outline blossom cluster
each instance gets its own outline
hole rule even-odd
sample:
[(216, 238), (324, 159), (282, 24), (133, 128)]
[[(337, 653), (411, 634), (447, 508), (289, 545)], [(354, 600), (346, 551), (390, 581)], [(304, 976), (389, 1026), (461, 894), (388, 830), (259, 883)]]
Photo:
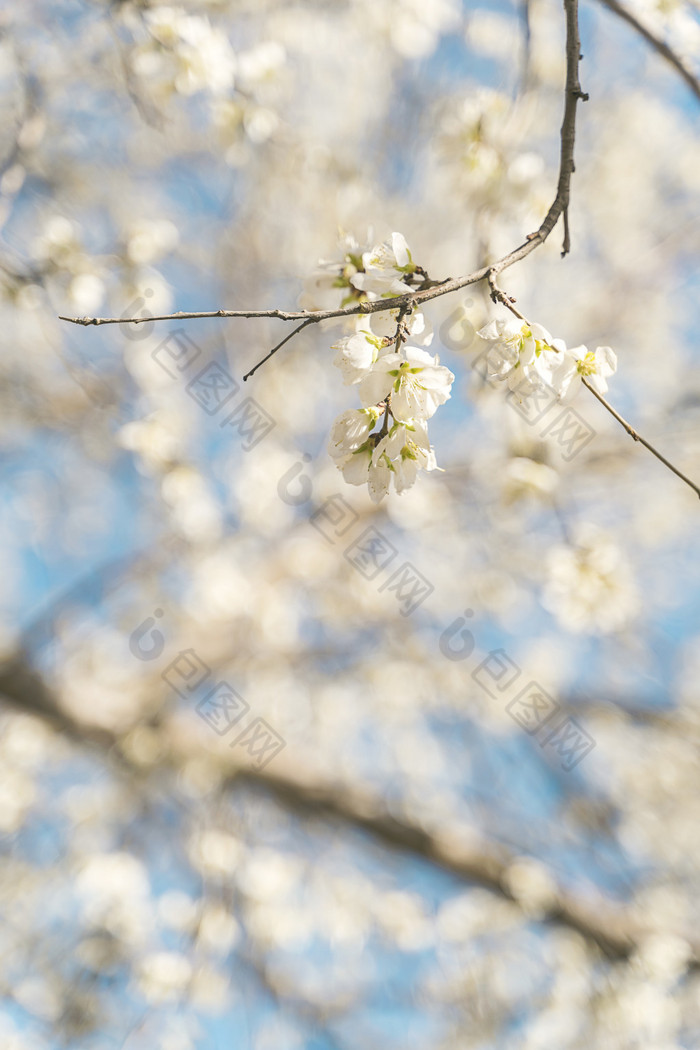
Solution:
[[(353, 333), (338, 340), (332, 347), (336, 352), (334, 363), (341, 371), (345, 385), (356, 386), (362, 407), (343, 412), (333, 423), (328, 449), (348, 483), (356, 485), (367, 484), (372, 501), (379, 502), (388, 492), (392, 482), (398, 494), (413, 486), (419, 470), (437, 470), (436, 458), (428, 437), (427, 422), (449, 397), (454, 375), (422, 347), (430, 344), (433, 335), (420, 311), (409, 308), (357, 316)], [(373, 301), (405, 295), (426, 279), (425, 272), (415, 264), (403, 235), (393, 232), (391, 240), (363, 250), (351, 237), (342, 238), (343, 260), (339, 263), (323, 263), (307, 284), (303, 302), (331, 309), (356, 301)]]
[(591, 351), (584, 345), (568, 348), (562, 339), (554, 339), (543, 326), (514, 319), (492, 321), (479, 331), (478, 335), (487, 343), (486, 365), (489, 376), (507, 382), (509, 389), (525, 397), (544, 386), (553, 389), (560, 400), (569, 400), (577, 390), (581, 379), (585, 378), (591, 387), (601, 395), (607, 391), (607, 379), (617, 371), (617, 358), (611, 347), (598, 347)]
[(282, 69), (286, 62), (286, 51), (278, 41), (260, 40), (247, 50), (234, 51), (225, 31), (211, 24), (207, 16), (188, 13), (183, 7), (167, 5), (149, 8), (140, 20), (133, 14), (125, 17), (133, 32), (145, 27), (148, 36), (133, 50), (131, 64), (138, 83), (148, 90), (148, 99), (165, 105), (173, 94), (184, 96), (203, 95), (227, 163), (235, 166), (246, 163), (248, 155), (245, 140), (253, 146), (269, 139), (280, 124), (276, 107), (280, 97)]
[[(347, 482), (356, 485), (367, 484), (372, 500), (379, 503), (393, 485), (398, 494), (414, 485), (419, 470), (439, 469), (428, 437), (427, 422), (450, 396), (454, 374), (423, 348), (432, 342), (432, 332), (420, 310), (409, 300), (402, 307), (348, 316), (354, 330), (331, 345), (336, 352), (334, 360), (346, 385), (356, 386), (362, 408), (346, 410), (333, 423), (328, 450)], [(487, 345), (486, 366), (489, 377), (506, 381), (510, 389), (523, 398), (544, 387), (552, 389), (560, 400), (570, 400), (583, 379), (599, 394), (607, 392), (607, 379), (616, 372), (617, 358), (611, 347), (567, 347), (563, 340), (553, 338), (543, 326), (515, 319), (492, 321), (477, 333)], [(323, 262), (306, 282), (301, 302), (306, 310), (338, 310), (350, 305), (405, 296), (431, 283), (424, 269), (416, 265), (403, 235), (395, 231), (389, 240), (367, 248), (345, 233), (340, 239), (341, 260)]]
[(305, 282), (300, 302), (302, 307), (309, 310), (337, 309), (356, 303), (404, 295), (421, 286), (426, 272), (414, 263), (404, 237), (398, 233), (394, 233), (391, 240), (374, 246), (362, 245), (351, 235), (342, 233), (339, 239), (339, 246), (342, 256), (340, 261), (320, 261), (318, 268)]

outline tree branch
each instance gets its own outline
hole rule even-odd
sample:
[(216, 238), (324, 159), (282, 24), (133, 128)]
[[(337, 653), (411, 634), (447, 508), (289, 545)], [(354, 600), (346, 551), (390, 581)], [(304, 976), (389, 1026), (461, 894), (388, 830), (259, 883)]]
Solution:
[[(562, 257), (570, 252), (570, 240), (568, 218), (571, 178), (575, 169), (574, 156), (576, 109), (579, 101), (587, 101), (589, 96), (582, 91), (579, 79), (580, 43), (578, 24), (578, 0), (564, 0), (566, 19), (566, 56), (567, 68), (565, 92), (565, 109), (561, 132), (560, 169), (556, 197), (536, 234), (532, 235), (530, 239), (543, 243), (563, 214), (564, 222), (564, 233)], [(504, 269), (503, 265), (497, 263), (495, 271), (497, 273)]]
[[(509, 884), (509, 871), (518, 857), (503, 845), (488, 842), (465, 827), (426, 830), (425, 823), (389, 814), (381, 796), (375, 792), (318, 778), (307, 771), (288, 767), (282, 772), (266, 768), (261, 771), (246, 770), (228, 763), (227, 756), (211, 752), (211, 762), (222, 764), (223, 782), (231, 786), (245, 782), (269, 792), (286, 809), (305, 816), (335, 820), (366, 833), (383, 846), (417, 856), (461, 880), (482, 885), (498, 895), (518, 902)], [(700, 943), (684, 930), (663, 931), (639, 921), (628, 909), (614, 905), (600, 896), (587, 902), (557, 887), (549, 904), (543, 908), (540, 920), (576, 930), (611, 959), (628, 959), (650, 932), (673, 932), (691, 945), (691, 966), (700, 967)], [(20, 653), (0, 665), (0, 692), (16, 708), (43, 719), (76, 742), (100, 747), (122, 766), (131, 767), (130, 758), (121, 751), (119, 733), (87, 726), (59, 706), (54, 696)], [(176, 766), (190, 756), (181, 750), (192, 745), (179, 732), (169, 741), (167, 720), (159, 726), (164, 736), (162, 766)]]
[[(314, 311), (284, 311), (279, 309), (257, 310), (219, 310), (198, 312), (180, 312), (152, 317), (123, 318), (71, 317), (60, 315), (59, 319), (82, 326), (110, 324), (136, 324), (155, 321), (215, 318), (276, 318), (287, 321), (303, 321), (301, 325), (266, 356), (266, 361), (297, 332), (307, 325), (330, 319), (419, 306), (433, 299), (481, 281), (491, 273), (497, 274), (527, 256), (546, 240), (561, 216), (565, 215), (565, 233), (562, 255), (567, 254), (570, 248), (568, 229), (568, 211), (571, 177), (574, 170), (575, 121), (577, 102), (588, 98), (581, 90), (578, 75), (580, 48), (578, 26), (578, 0), (564, 0), (566, 19), (566, 43), (567, 71), (565, 89), (565, 110), (561, 133), (560, 167), (556, 196), (539, 229), (528, 236), (522, 244), (496, 262), (459, 278), (429, 283), (428, 287), (390, 299), (382, 299), (372, 302), (365, 301), (334, 310)], [(262, 360), (245, 378), (249, 377), (263, 362)]]
[(663, 39), (637, 19), (635, 15), (624, 5), (615, 0), (600, 0), (600, 3), (634, 28), (652, 47), (661, 56), (678, 72), (696, 98), (700, 101), (700, 82), (683, 60)]
[(592, 387), (582, 375), (582, 383), (620, 424), (631, 437), (650, 451), (656, 458), (685, 483), (700, 497), (700, 487), (693, 482), (667, 459), (650, 443), (639, 434), (613, 407), (605, 398)]
[[(261, 772), (239, 771), (231, 778), (263, 786), (286, 808), (311, 816), (315, 815), (349, 823), (369, 834), (383, 845), (422, 857), (443, 870), (464, 880), (477, 883), (508, 899), (518, 901), (509, 886), (508, 876), (510, 868), (517, 858), (504, 846), (486, 842), (462, 829), (431, 832), (406, 817), (399, 819), (386, 813), (380, 797), (351, 790), (346, 786), (327, 784), (302, 776), (276, 773), (267, 768)], [(594, 943), (610, 958), (628, 958), (652, 929), (636, 920), (628, 910), (615, 906), (601, 898), (588, 903), (558, 888), (551, 903), (543, 910), (542, 921), (563, 925), (575, 930)], [(700, 944), (694, 941), (692, 965), (700, 965)], [(687, 933), (676, 932), (687, 939)]]

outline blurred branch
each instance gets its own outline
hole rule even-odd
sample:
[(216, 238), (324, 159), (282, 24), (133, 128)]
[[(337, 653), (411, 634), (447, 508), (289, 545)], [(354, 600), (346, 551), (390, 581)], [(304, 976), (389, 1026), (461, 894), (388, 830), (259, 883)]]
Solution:
[(183, 549), (183, 544), (176, 535), (166, 534), (157, 538), (154, 543), (139, 550), (120, 555), (90, 569), (60, 592), (49, 599), (46, 604), (21, 631), (18, 644), (19, 650), (27, 654), (27, 659), (31, 662), (37, 650), (50, 643), (54, 636), (56, 619), (60, 613), (70, 608), (101, 601), (115, 588), (121, 585), (125, 579), (143, 573), (146, 568), (158, 568), (159, 564)]
[(563, 698), (559, 698), (561, 710), (574, 717), (583, 714), (588, 718), (595, 718), (623, 720), (633, 725), (662, 730), (675, 737), (683, 737), (684, 741), (700, 747), (700, 719), (693, 708), (683, 705), (670, 707), (638, 706), (635, 702), (624, 697), (604, 699), (588, 697), (574, 692)]
[[(346, 785), (334, 785), (295, 775), (274, 773), (268, 768), (261, 772), (239, 771), (230, 779), (258, 784), (270, 792), (286, 808), (308, 816), (328, 817), (354, 826), (369, 834), (383, 845), (419, 856), (460, 879), (477, 883), (506, 898), (518, 902), (509, 885), (508, 877), (511, 866), (518, 858), (504, 847), (485, 842), (463, 829), (430, 832), (407, 817), (397, 818), (386, 813), (381, 797), (351, 789)], [(601, 898), (587, 902), (557, 888), (550, 903), (542, 907), (538, 917), (542, 921), (561, 924), (575, 930), (594, 943), (610, 958), (628, 958), (654, 928), (639, 922), (627, 909), (615, 907)], [(693, 966), (700, 966), (700, 942), (691, 942)]]
[[(287, 766), (285, 772), (274, 772), (268, 767), (261, 771), (241, 768), (232, 763), (223, 765), (224, 784), (250, 784), (266, 790), (286, 809), (307, 817), (329, 818), (366, 833), (382, 845), (418, 856), (463, 881), (480, 884), (498, 895), (519, 903), (509, 884), (509, 873), (518, 856), (503, 846), (487, 842), (464, 827), (429, 830), (406, 815), (398, 818), (388, 813), (382, 796), (351, 785), (326, 781)], [(539, 921), (563, 925), (580, 933), (610, 958), (628, 958), (650, 932), (658, 932), (654, 926), (642, 923), (626, 909), (614, 905), (600, 897), (586, 902), (557, 887), (535, 915)], [(88, 726), (62, 710), (51, 692), (20, 652), (0, 666), (0, 691), (16, 708), (45, 720), (77, 742), (96, 744), (119, 755), (120, 761), (129, 765), (129, 758), (121, 753), (119, 735), (109, 730)], [(168, 753), (165, 748), (163, 763), (173, 765), (193, 756), (176, 753), (178, 748), (191, 746), (191, 740), (184, 741), (180, 731), (177, 746)], [(691, 965), (700, 967), (700, 943), (682, 931), (672, 931), (691, 945)], [(226, 756), (210, 754), (212, 762), (226, 762)], [(167, 733), (167, 722), (161, 727)]]
[(96, 744), (105, 749), (111, 748), (115, 742), (113, 734), (106, 730), (84, 724), (63, 710), (57, 702), (54, 694), (46, 685), (41, 676), (34, 671), (25, 653), (18, 651), (0, 664), (0, 696), (5, 698), (14, 707), (23, 712), (40, 718), (75, 742)]
[(530, 86), (532, 77), (531, 68), (531, 0), (520, 0), (519, 11), (522, 30), (521, 53), (521, 72), (520, 76), (521, 88), (523, 92), (528, 90)]
[(700, 81), (693, 73), (680, 56), (659, 36), (645, 25), (624, 5), (615, 0), (600, 0), (601, 4), (634, 28), (652, 47), (661, 56), (679, 73), (697, 99), (700, 100)]
[(127, 92), (139, 114), (146, 124), (158, 131), (163, 132), (165, 121), (163, 115), (151, 101), (145, 98), (140, 90), (129, 63), (127, 52), (112, 18), (108, 17), (108, 24), (118, 55)]

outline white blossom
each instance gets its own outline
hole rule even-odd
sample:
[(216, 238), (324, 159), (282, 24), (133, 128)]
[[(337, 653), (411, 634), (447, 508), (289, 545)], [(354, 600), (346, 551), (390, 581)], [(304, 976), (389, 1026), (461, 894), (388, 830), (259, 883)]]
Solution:
[(138, 980), (140, 992), (152, 1003), (163, 1003), (177, 999), (184, 991), (192, 976), (192, 966), (186, 955), (173, 951), (159, 951), (146, 956), (140, 961)]
[(363, 267), (363, 255), (366, 250), (351, 234), (341, 233), (338, 242), (341, 258), (337, 260), (321, 260), (317, 268), (304, 282), (304, 289), (300, 298), (300, 307), (309, 310), (328, 310), (339, 309), (351, 302), (360, 299), (362, 293), (351, 283), (352, 279)]
[(232, 88), (236, 63), (235, 55), (227, 38), (221, 30), (213, 28), (205, 17), (187, 14), (180, 8), (162, 7), (147, 11), (144, 17), (154, 39), (174, 53), (179, 64), (179, 69), (175, 78), (175, 88), (182, 94), (189, 95), (202, 90), (207, 90), (214, 94), (224, 94)]
[(353, 453), (366, 442), (370, 432), (376, 423), (379, 413), (376, 408), (345, 411), (336, 419), (332, 427), (328, 448), (329, 454), (334, 458), (341, 458)]
[(337, 464), (348, 484), (357, 485), (368, 484), (369, 493), (372, 500), (378, 504), (388, 491), (391, 479), (391, 470), (385, 459), (374, 463), (372, 443), (368, 440), (365, 444), (347, 456)]
[[(356, 330), (366, 332), (375, 337), (395, 339), (400, 310), (394, 309), (374, 313), (367, 315), (359, 315), (356, 319)], [(412, 341), (420, 346), (427, 346), (431, 344), (434, 335), (433, 328), (423, 312), (419, 309), (414, 309), (408, 316), (404, 317), (403, 323)]]
[(438, 469), (434, 452), (429, 443), (426, 424), (416, 421), (413, 425), (395, 424), (386, 436), (378, 442), (372, 457), (375, 465), (383, 461), (389, 468), (393, 475), (396, 492), (400, 494), (415, 483), (418, 471), (422, 469), (428, 471)]
[(581, 529), (575, 546), (559, 546), (550, 551), (547, 561), (548, 576), (543, 595), (543, 605), (556, 615), (564, 627), (574, 632), (608, 633), (624, 627), (638, 610), (638, 597), (627, 560), (614, 542), (600, 529), (591, 526)]
[(410, 284), (405, 283), (405, 278), (417, 270), (405, 239), (400, 233), (394, 232), (391, 241), (380, 243), (362, 255), (363, 269), (352, 276), (351, 281), (354, 287), (365, 293), (370, 301), (403, 295), (411, 290)]
[(596, 391), (602, 394), (607, 391), (607, 378), (616, 372), (617, 357), (610, 347), (599, 347), (593, 352), (583, 345), (569, 349), (563, 340), (553, 338), (543, 326), (514, 319), (505, 320), (499, 319), (490, 322), (477, 334), (489, 344), (486, 356), (486, 367), (489, 377), (507, 381), (510, 389), (524, 396), (543, 384), (553, 389), (560, 399), (571, 397), (577, 391), (573, 381), (585, 376)]
[[(345, 480), (354, 485), (368, 484), (369, 494), (373, 501), (378, 503), (388, 492), (393, 478), (395, 491), (399, 494), (414, 485), (419, 470), (431, 471), (438, 469), (434, 452), (429, 442), (426, 423), (416, 421), (412, 424), (394, 423), (384, 436), (373, 435), (344, 456), (338, 464), (343, 473)], [(341, 452), (331, 453), (339, 459)]]
[(585, 344), (577, 347), (567, 349), (561, 366), (553, 376), (553, 384), (560, 395), (566, 395), (576, 388), (571, 385), (576, 379), (585, 377), (593, 388), (601, 395), (608, 391), (607, 379), (617, 371), (617, 358), (613, 350), (609, 347), (597, 347), (595, 351), (588, 350)]
[(342, 338), (332, 345), (331, 349), (337, 350), (333, 363), (341, 370), (345, 385), (358, 384), (370, 370), (374, 362), (379, 358), (383, 351), (388, 352), (382, 337), (378, 337), (367, 331), (359, 331), (353, 335)]
[(544, 383), (549, 383), (552, 373), (556, 369), (559, 357), (563, 357), (565, 346), (560, 340), (554, 340), (547, 330), (539, 324), (531, 324), (515, 319), (491, 321), (477, 334), (490, 345), (486, 355), (486, 366), (489, 377), (507, 381), (510, 390), (525, 394)]
[(238, 58), (239, 80), (246, 90), (250, 91), (256, 88), (259, 84), (271, 79), (275, 76), (286, 61), (286, 53), (284, 47), (276, 41), (269, 40), (258, 44), (249, 50), (240, 54)]
[(391, 411), (396, 420), (404, 422), (416, 419), (428, 419), (435, 413), (436, 409), (450, 397), (450, 389), (454, 379), (453, 372), (439, 364), (439, 359), (418, 348), (406, 346), (403, 355), (398, 353), (388, 354), (375, 361), (371, 370), (359, 384), (360, 397), (365, 408), (378, 404), (391, 394)]

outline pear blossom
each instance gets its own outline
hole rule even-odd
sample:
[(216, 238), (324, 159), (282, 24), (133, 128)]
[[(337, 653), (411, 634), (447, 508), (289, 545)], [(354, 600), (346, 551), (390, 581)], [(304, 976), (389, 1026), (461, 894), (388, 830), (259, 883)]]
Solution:
[(343, 475), (346, 482), (353, 485), (359, 485), (368, 484), (369, 496), (377, 504), (387, 494), (391, 479), (391, 470), (385, 458), (375, 463), (373, 459), (373, 444), (371, 436), (368, 441), (358, 449), (348, 455), (337, 464)]
[(341, 232), (338, 243), (342, 258), (334, 261), (321, 260), (316, 270), (304, 282), (304, 290), (300, 298), (301, 307), (308, 310), (329, 309), (338, 309), (362, 298), (361, 292), (351, 284), (351, 280), (356, 273), (363, 268), (363, 255), (366, 249), (360, 245), (354, 237)]
[[(351, 451), (344, 451), (359, 441), (364, 429), (354, 417), (362, 414), (349, 412), (338, 418), (335, 425), (338, 429), (339, 440), (328, 447), (332, 455), (339, 460), (337, 464), (347, 482), (354, 485), (368, 484), (369, 496), (376, 504), (388, 493), (392, 480), (398, 495), (414, 485), (419, 470), (431, 471), (438, 469), (434, 452), (429, 442), (426, 424), (417, 420), (412, 424), (394, 423), (386, 434), (373, 434)], [(347, 439), (344, 434), (353, 434)]]
[[(302, 309), (311, 310), (328, 310), (341, 308), (345, 304), (343, 300), (346, 293), (340, 290), (349, 288), (349, 279), (344, 278), (344, 268), (342, 264), (320, 261), (318, 267), (315, 272), (304, 280), (304, 289), (299, 299), (299, 303)], [(351, 298), (355, 294), (350, 288)]]
[(590, 352), (585, 345), (568, 349), (563, 340), (553, 339), (543, 326), (513, 319), (492, 321), (479, 331), (478, 335), (490, 344), (486, 358), (489, 377), (507, 380), (510, 389), (524, 395), (543, 384), (553, 389), (560, 399), (572, 396), (576, 389), (571, 385), (576, 378), (585, 377), (596, 391), (602, 394), (607, 391), (607, 378), (616, 372), (617, 357), (610, 347), (599, 347)]
[(359, 290), (365, 293), (370, 302), (381, 298), (391, 298), (411, 291), (410, 279), (417, 269), (402, 233), (393, 232), (391, 242), (383, 242), (362, 255), (363, 268), (351, 277), (351, 283)]
[[(353, 320), (354, 332), (337, 340), (331, 347), (336, 351), (334, 363), (342, 373), (345, 385), (357, 385), (362, 408), (341, 413), (332, 426), (327, 450), (350, 485), (367, 484), (371, 499), (377, 503), (388, 493), (392, 480), (397, 494), (414, 485), (419, 470), (438, 470), (433, 449), (430, 445), (425, 421), (448, 399), (455, 376), (434, 357), (418, 346), (404, 346), (408, 337), (428, 346), (434, 333), (420, 310), (407, 307), (368, 314), (364, 312)], [(425, 279), (425, 271), (414, 263), (404, 236), (395, 232), (389, 240), (359, 254), (358, 243), (347, 237), (342, 243), (344, 262), (325, 263), (306, 286), (306, 295), (312, 287), (316, 296), (344, 296), (341, 302), (370, 300), (410, 292), (413, 278)], [(384, 419), (380, 429), (373, 431), (381, 415)]]
[(379, 410), (373, 408), (367, 409), (347, 410), (337, 417), (332, 427), (328, 447), (329, 454), (334, 458), (341, 458), (356, 451), (365, 443), (379, 416)]
[(434, 452), (428, 440), (427, 426), (417, 420), (413, 425), (395, 424), (386, 436), (377, 443), (372, 458), (375, 466), (383, 460), (392, 472), (396, 491), (399, 495), (415, 483), (418, 470), (423, 469), (427, 471), (438, 469)]
[[(368, 332), (372, 335), (394, 340), (396, 333), (399, 315), (399, 309), (395, 309), (364, 315), (359, 315), (356, 319), (356, 330)], [(416, 308), (408, 315), (404, 317), (403, 323), (413, 342), (421, 346), (427, 346), (431, 344), (434, 334), (432, 325), (421, 310)]]
[(395, 269), (402, 272), (411, 272), (415, 270), (411, 254), (404, 236), (397, 232), (393, 232), (391, 242), (383, 242), (364, 254), (363, 260), (366, 271)]
[(570, 361), (569, 352), (564, 341), (559, 339), (554, 339), (548, 344), (536, 347), (536, 355), (530, 375), (531, 382), (538, 386), (543, 383), (554, 390), (560, 399), (563, 395), (566, 378), (570, 369)]
[(238, 59), (239, 81), (246, 91), (252, 91), (261, 84), (272, 79), (286, 62), (287, 58), (284, 47), (276, 41), (268, 40), (255, 45), (251, 49), (240, 54)]
[[(337, 351), (333, 362), (342, 372), (345, 385), (352, 385), (360, 382), (369, 372), (376, 361), (381, 357), (391, 353), (395, 340), (399, 311), (389, 311), (387, 316), (379, 314), (358, 317), (355, 334), (341, 338), (330, 347)], [(433, 339), (433, 330), (419, 310), (406, 319), (406, 327), (409, 333), (417, 333), (419, 342), (427, 346)]]
[(233, 85), (236, 66), (236, 56), (224, 32), (212, 27), (206, 17), (186, 14), (182, 8), (166, 7), (146, 11), (145, 19), (153, 38), (165, 47), (173, 51), (180, 67), (175, 79), (175, 87), (180, 94), (190, 95), (206, 89), (214, 94), (222, 95), (230, 91)]
[(194, 16), (184, 18), (179, 29), (183, 42), (178, 52), (182, 68), (175, 81), (178, 92), (188, 95), (206, 89), (215, 94), (223, 94), (229, 91), (233, 85), (234, 75), (236, 67), (236, 58), (228, 40), (222, 32), (212, 28), (206, 19)]
[[(350, 235), (342, 233), (338, 243), (343, 258), (335, 261), (320, 261), (316, 270), (304, 281), (304, 290), (300, 298), (300, 305), (306, 310), (339, 309), (354, 302), (371, 301), (405, 295), (415, 288), (414, 277), (425, 278), (425, 272), (413, 262), (411, 252), (402, 234), (394, 232), (390, 241), (380, 243), (371, 248), (363, 247)], [(410, 331), (415, 330), (417, 336), (424, 334), (422, 341), (426, 346), (431, 337), (419, 311), (415, 311), (411, 321), (406, 321)], [(373, 329), (378, 335), (381, 327), (388, 328), (391, 323), (388, 317), (383, 325), (379, 321)], [(394, 334), (385, 331), (380, 334)], [(367, 317), (362, 321), (367, 325)]]
[(341, 370), (345, 385), (352, 385), (360, 382), (383, 352), (387, 352), (388, 348), (383, 337), (376, 336), (371, 331), (361, 330), (351, 336), (342, 338), (332, 345), (331, 349), (337, 350), (333, 363)]
[(550, 551), (547, 560), (547, 577), (542, 598), (543, 606), (554, 614), (566, 629), (573, 632), (608, 633), (621, 629), (630, 622), (639, 611), (639, 597), (628, 561), (623, 553), (607, 534), (597, 527), (588, 525), (580, 529), (574, 546), (557, 546)]
[(518, 319), (506, 320), (499, 319), (490, 322), (478, 332), (479, 336), (490, 344), (486, 359), (489, 377), (507, 381), (510, 390), (525, 394), (544, 383), (551, 385), (551, 380), (565, 351), (565, 344), (560, 340), (554, 340), (547, 330), (539, 324), (529, 324)]
[(368, 300), (375, 301), (381, 298), (393, 298), (407, 294), (411, 289), (395, 271), (385, 270), (373, 270), (369, 272), (358, 272), (351, 278), (351, 282), (355, 288), (364, 293)]
[(503, 495), (505, 502), (509, 505), (527, 496), (533, 496), (540, 499), (545, 499), (552, 496), (556, 490), (560, 479), (556, 471), (549, 466), (526, 456), (516, 456), (509, 461), (505, 470)]
[(603, 394), (608, 390), (607, 379), (617, 371), (617, 356), (610, 347), (597, 347), (595, 351), (588, 350), (585, 344), (577, 347), (567, 349), (564, 362), (554, 379), (554, 386), (562, 396), (567, 395), (571, 389), (572, 382), (580, 377), (585, 377), (598, 393)]
[(360, 399), (365, 407), (379, 404), (391, 393), (391, 413), (397, 421), (405, 422), (415, 419), (429, 419), (450, 396), (450, 389), (455, 377), (449, 369), (439, 364), (439, 359), (416, 347), (406, 346), (403, 354), (397, 353), (386, 354), (373, 363), (371, 370), (361, 381), (359, 387)]

